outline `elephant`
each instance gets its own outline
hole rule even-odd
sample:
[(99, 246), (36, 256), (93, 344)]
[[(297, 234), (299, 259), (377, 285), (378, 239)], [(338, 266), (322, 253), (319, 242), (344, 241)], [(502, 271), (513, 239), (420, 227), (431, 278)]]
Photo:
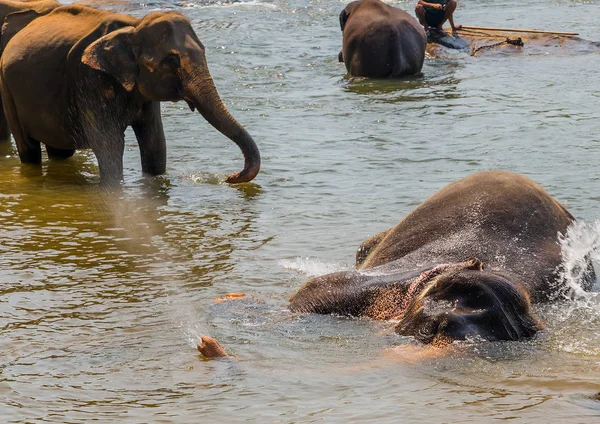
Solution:
[[(10, 39), (20, 30), (36, 18), (44, 15), (61, 6), (61, 4), (54, 0), (23, 0), (19, 1), (13, 0), (0, 0), (0, 23), (3, 24), (0, 37), (0, 57), (4, 48)], [(0, 108), (0, 141), (10, 141), (10, 133), (6, 119), (2, 108)], [(4, 24), (5, 20), (8, 15), (11, 15), (10, 25)]]
[(197, 109), (210, 124), (238, 145), (245, 158), (244, 170), (227, 176), (226, 183), (250, 182), (260, 170), (260, 153), (252, 137), (233, 117), (221, 101), (207, 66), (204, 47), (185, 16), (175, 12), (154, 12), (140, 18), (74, 4), (57, 8), (47, 15), (37, 19), (15, 35), (6, 46), (0, 62), (0, 77), (2, 101), (10, 129), (14, 137), (21, 162), (40, 165), (41, 161), (41, 144), (45, 145), (50, 159), (64, 159), (72, 156), (77, 149), (91, 149), (97, 158), (101, 182), (113, 184), (121, 180), (123, 175), (124, 130), (131, 125), (137, 139), (141, 155), (142, 172), (153, 177), (166, 171), (166, 144), (160, 112), (160, 102), (185, 100), (192, 112)]
[(20, 16), (13, 16), (11, 25), (3, 25), (1, 38), (0, 36), (2, 50), (10, 39), (10, 38), (34, 19), (47, 14), (56, 8), (61, 7), (60, 3), (54, 0), (0, 0), (0, 22), (5, 23), (6, 17), (10, 14), (20, 14)]
[(394, 78), (419, 73), (423, 66), (427, 39), (424, 29), (413, 17), (403, 10), (388, 5), (379, 0), (360, 0), (349, 3), (341, 13), (339, 17), (341, 29), (343, 33), (342, 50), (339, 54), (339, 61), (344, 63), (349, 74), (355, 76), (378, 78)]
[[(396, 320), (395, 333), (410, 336), (423, 343), (443, 346), (455, 340), (478, 338), (491, 341), (504, 340), (522, 340), (533, 336), (544, 326), (531, 310), (531, 305), (556, 299), (558, 293), (566, 294), (566, 285), (560, 277), (562, 260), (559, 233), (564, 235), (574, 220), (573, 216), (538, 184), (526, 177), (506, 171), (485, 171), (468, 176), (445, 187), (426, 200), (395, 226), (366, 240), (358, 249), (356, 259), (357, 270), (338, 272), (310, 279), (290, 299), (290, 309), (295, 312), (360, 316), (380, 320)], [(592, 262), (586, 257), (582, 270), (582, 287), (589, 291), (596, 280)]]
[(600, 42), (587, 40), (573, 35), (567, 35), (559, 33), (490, 31), (462, 28), (451, 34), (432, 32), (428, 40), (426, 51), (429, 56), (434, 57), (441, 56), (447, 53), (447, 49), (461, 50), (473, 56), (478, 56), (520, 54), (536, 56), (543, 55), (570, 56), (586, 54), (600, 54)]

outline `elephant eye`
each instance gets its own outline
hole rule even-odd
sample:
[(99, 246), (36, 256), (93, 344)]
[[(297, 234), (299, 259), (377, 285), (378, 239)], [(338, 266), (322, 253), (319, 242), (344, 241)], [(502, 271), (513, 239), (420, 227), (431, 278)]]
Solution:
[(180, 66), (180, 58), (177, 54), (173, 53), (169, 53), (167, 56), (162, 59), (159, 65), (162, 67), (166, 67), (171, 69), (174, 70), (178, 69)]

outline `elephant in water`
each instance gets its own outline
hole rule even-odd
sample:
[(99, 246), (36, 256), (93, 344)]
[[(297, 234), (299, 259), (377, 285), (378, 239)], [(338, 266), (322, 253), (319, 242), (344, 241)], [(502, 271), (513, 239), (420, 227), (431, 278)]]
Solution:
[(586, 40), (576, 36), (570, 36), (557, 33), (542, 33), (510, 32), (461, 29), (453, 34), (434, 32), (430, 35), (426, 51), (429, 56), (441, 56), (447, 53), (447, 49), (461, 50), (473, 56), (522, 54), (527, 55), (539, 55), (570, 56), (584, 54), (600, 54), (600, 42)]
[[(490, 171), (475, 174), (443, 188), (419, 206), (394, 227), (367, 240), (360, 246), (357, 255), (357, 271), (338, 272), (314, 278), (305, 283), (291, 299), (291, 310), (299, 312), (361, 316), (384, 320), (399, 320), (394, 330), (401, 335), (413, 336), (423, 343), (444, 344), (454, 340), (477, 336), (487, 340), (518, 340), (532, 336), (543, 326), (532, 313), (530, 304), (547, 301), (561, 289), (560, 276), (562, 259), (558, 236), (565, 233), (575, 218), (539, 185), (526, 177), (503, 171)], [(588, 260), (584, 267), (583, 289), (590, 290), (595, 278), (592, 264)]]
[[(10, 0), (0, 0), (0, 25), (2, 28), (0, 38), (0, 57), (4, 48), (10, 39), (19, 31), (35, 19), (40, 16), (47, 14), (56, 8), (62, 5), (54, 0), (24, 0), (20, 1)], [(0, 141), (8, 141), (10, 138), (10, 133), (6, 119), (2, 108), (0, 108)], [(11, 15), (10, 24), (4, 25), (7, 15)]]
[(260, 154), (252, 137), (229, 113), (220, 98), (208, 70), (203, 46), (185, 16), (174, 12), (153, 12), (140, 19), (127, 15), (109, 12), (74, 4), (57, 8), (48, 15), (38, 18), (14, 36), (7, 45), (1, 58), (0, 71), (2, 102), (22, 163), (41, 164), (41, 143), (45, 144), (49, 158), (68, 158), (78, 149), (91, 148), (96, 156), (102, 182), (119, 182), (123, 174), (124, 132), (129, 125), (133, 128), (139, 145), (143, 173), (153, 175), (164, 173), (166, 166), (166, 146), (160, 112), (160, 102), (185, 100), (193, 112), (196, 108), (210, 124), (238, 145), (246, 160), (242, 171), (229, 176), (226, 182), (239, 183), (252, 180), (260, 170)]
[(348, 73), (354, 76), (372, 77), (377, 78), (398, 77), (415, 74), (421, 71), (424, 62), (426, 43), (426, 35), (424, 30), (417, 20), (403, 10), (388, 5), (379, 0), (360, 0), (349, 3), (340, 15), (340, 23), (343, 34), (343, 46), (339, 56), (339, 61), (344, 62)]

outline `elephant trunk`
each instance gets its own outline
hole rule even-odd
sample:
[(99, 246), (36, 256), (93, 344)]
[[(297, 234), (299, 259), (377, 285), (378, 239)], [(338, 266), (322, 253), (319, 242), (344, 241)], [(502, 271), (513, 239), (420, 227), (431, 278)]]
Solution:
[(195, 68), (196, 74), (185, 79), (190, 82), (184, 84), (186, 91), (185, 99), (192, 110), (196, 107), (203, 117), (215, 128), (238, 145), (244, 156), (245, 162), (243, 170), (229, 175), (226, 180), (227, 183), (239, 183), (248, 182), (254, 179), (260, 170), (260, 153), (252, 137), (233, 117), (222, 102), (207, 68), (202, 69)]

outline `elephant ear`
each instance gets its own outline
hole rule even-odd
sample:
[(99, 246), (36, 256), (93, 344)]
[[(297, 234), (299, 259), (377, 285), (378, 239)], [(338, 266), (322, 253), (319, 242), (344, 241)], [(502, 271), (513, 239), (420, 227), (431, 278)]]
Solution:
[(129, 92), (134, 88), (138, 71), (137, 63), (133, 48), (130, 41), (131, 35), (135, 29), (134, 27), (124, 27), (107, 34), (87, 46), (82, 54), (81, 61), (92, 68), (103, 72), (112, 76)]
[(347, 9), (343, 9), (339, 16), (340, 26), (342, 31), (343, 31), (350, 13), (347, 12)]
[(43, 15), (33, 10), (27, 10), (25, 11), (15, 12), (7, 15), (2, 26), (2, 29), (0, 39), (1, 51), (3, 51), (7, 44), (14, 35), (38, 17)]
[(361, 6), (363, 0), (356, 0), (358, 1), (353, 1), (347, 4), (340, 14), (339, 18), (341, 30), (344, 31), (345, 26), (348, 19), (354, 10), (356, 8)]

